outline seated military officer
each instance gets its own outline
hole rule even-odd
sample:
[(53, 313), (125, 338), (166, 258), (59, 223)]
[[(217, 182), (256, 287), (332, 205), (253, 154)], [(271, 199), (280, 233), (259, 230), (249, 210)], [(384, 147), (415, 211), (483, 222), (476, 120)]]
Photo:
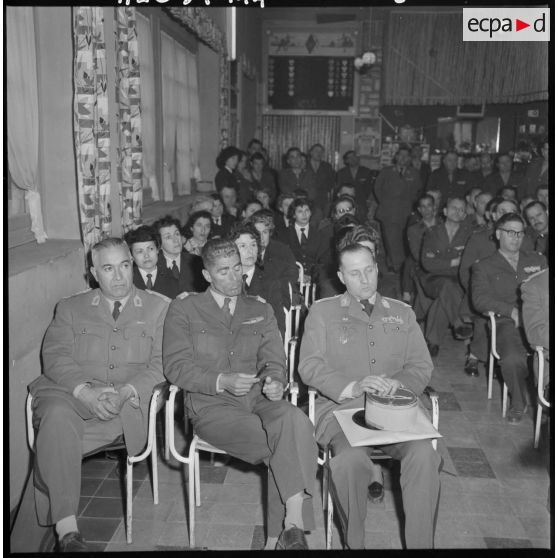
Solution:
[(125, 235), (125, 239), (129, 247), (134, 260), (133, 277), (134, 285), (138, 288), (143, 290), (148, 289), (158, 292), (172, 299), (178, 294), (178, 281), (172, 274), (169, 269), (158, 260), (159, 238), (157, 234), (153, 228), (149, 226), (142, 226), (134, 230), (130, 231)]
[(539, 252), (548, 257), (549, 218), (547, 208), (540, 201), (533, 201), (526, 206), (524, 210), (525, 217), (530, 226), (528, 228), (526, 232), (533, 242), (535, 251)]
[(34, 475), (36, 508), (39, 523), (43, 525), (55, 524), (60, 552), (86, 551), (88, 546), (78, 531), (76, 520), (80, 497), (82, 455), (109, 444), (123, 435), (129, 455), (137, 455), (146, 443), (148, 408), (153, 387), (164, 379), (162, 372), (162, 332), (169, 299), (157, 293), (136, 289), (132, 282), (132, 258), (125, 242), (117, 238), (107, 238), (92, 247), (92, 273), (99, 285), (98, 289), (90, 290), (62, 300), (57, 305), (55, 316), (45, 335), (42, 351), (44, 374), (28, 386), (33, 398), (33, 425), (36, 431)]
[[(304, 383), (318, 390), (316, 405), (316, 438), (319, 444), (330, 447), (333, 455), (329, 465), (333, 487), (332, 493), (341, 521), (345, 544), (351, 549), (365, 547), (364, 526), (367, 508), (367, 487), (375, 480), (376, 470), (370, 459), (370, 447), (351, 447), (333, 414), (335, 410), (362, 407), (364, 392), (390, 394), (403, 385), (419, 396), (429, 382), (433, 366), (425, 341), (412, 310), (407, 304), (381, 296), (376, 290), (378, 270), (373, 253), (360, 243), (341, 247), (339, 254), (339, 277), (346, 288), (345, 294), (317, 301), (311, 307), (306, 322), (301, 347), (299, 373)], [(439, 472), (440, 459), (428, 439), (380, 446), (383, 451), (401, 462), (401, 482), (405, 520), (405, 539), (407, 548), (431, 548), (433, 544), (435, 517), (440, 487)]]
[(312, 503), (317, 463), (317, 450), (312, 425), (304, 413), (283, 399), (286, 384), (285, 355), (281, 338), (271, 306), (261, 302), (255, 297), (242, 295), (242, 266), (238, 249), (233, 241), (213, 239), (203, 247), (204, 276), (211, 285), (205, 292), (175, 299), (172, 303), (164, 327), (163, 356), (164, 372), (168, 380), (187, 391), (186, 407), (195, 431), (205, 440), (235, 457), (253, 464), (264, 462), (268, 467), (267, 522), (267, 549), (306, 549), (307, 545), (303, 529), (314, 529), (314, 520)]
[(520, 422), (526, 410), (525, 380), (528, 374), (527, 359), (527, 348), (520, 327), (520, 306), (519, 285), (531, 275), (547, 267), (546, 258), (534, 251), (524, 252), (520, 250), (526, 227), (521, 217), (516, 214), (505, 214), (493, 225), (499, 248), (495, 253), (473, 264), (471, 281), (473, 305), (478, 312), (485, 314), (492, 310), (496, 315), (496, 347), (499, 354), (502, 374), (511, 396), (511, 403), (507, 418), (508, 422), (515, 424)]

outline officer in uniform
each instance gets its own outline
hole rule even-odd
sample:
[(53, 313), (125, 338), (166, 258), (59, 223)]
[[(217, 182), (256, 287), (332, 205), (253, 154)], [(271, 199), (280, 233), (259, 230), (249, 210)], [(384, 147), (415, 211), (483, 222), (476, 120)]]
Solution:
[(132, 258), (125, 242), (117, 238), (107, 238), (92, 247), (92, 273), (100, 287), (62, 300), (57, 305), (55, 316), (46, 332), (42, 352), (44, 374), (28, 386), (33, 398), (33, 425), (36, 430), (34, 478), (37, 515), (41, 525), (55, 524), (61, 552), (87, 551), (88, 547), (77, 528), (76, 518), (80, 499), (82, 455), (112, 443), (123, 435), (129, 455), (137, 455), (146, 444), (148, 408), (153, 387), (164, 379), (162, 372), (162, 338), (163, 324), (170, 299), (158, 293), (134, 288), (132, 281)]
[(496, 313), (496, 347), (500, 357), (502, 373), (511, 395), (511, 403), (507, 418), (508, 422), (515, 424), (520, 422), (526, 409), (525, 387), (524, 382), (528, 374), (527, 361), (527, 349), (520, 331), (520, 313), (519, 285), (532, 274), (547, 267), (546, 260), (542, 255), (535, 252), (524, 252), (520, 250), (522, 238), (525, 234), (524, 222), (519, 215), (507, 213), (495, 223), (495, 236), (500, 247), (494, 254), (483, 259), (473, 265), (471, 284), (473, 305), (477, 311), (486, 315), (490, 310)]
[(242, 295), (242, 267), (238, 249), (234, 242), (226, 240), (209, 240), (203, 248), (204, 275), (211, 286), (203, 293), (179, 297), (172, 302), (164, 326), (163, 354), (164, 372), (169, 381), (187, 391), (186, 408), (197, 434), (211, 444), (244, 461), (254, 464), (264, 462), (268, 467), (267, 524), (268, 539), (266, 549), (307, 549), (304, 531), (314, 529), (314, 520), (312, 502), (317, 464), (317, 450), (311, 422), (303, 412), (282, 398), (287, 382), (285, 371), (285, 352), (272, 308), (255, 297)]
[(425, 335), (432, 355), (436, 356), (448, 325), (453, 326), (456, 337), (465, 338), (472, 334), (472, 330), (464, 325), (460, 319), (458, 311), (464, 294), (458, 282), (458, 269), (465, 244), (471, 233), (471, 228), (464, 223), (466, 202), (461, 198), (450, 198), (444, 211), (446, 219), (445, 223), (437, 225), (426, 231), (424, 236), (421, 254), (421, 264), (426, 272), (420, 275), (420, 281), (426, 295), (434, 300), (427, 313)]
[(457, 168), (458, 162), (458, 154), (454, 151), (448, 151), (444, 156), (442, 162), (442, 166), (431, 174), (426, 188), (440, 190), (442, 195), (441, 202), (441, 207), (444, 207), (449, 199), (457, 197), (464, 198), (473, 185), (470, 181), (470, 175), (466, 170)]
[(410, 152), (408, 147), (402, 146), (396, 154), (396, 165), (381, 170), (375, 182), (374, 193), (379, 205), (376, 214), (376, 219), (382, 224), (382, 234), (384, 241), (387, 255), (388, 267), (398, 272), (405, 259), (404, 236), (406, 221), (420, 193), (422, 186), (419, 173), (414, 167), (410, 166)]
[[(367, 486), (375, 479), (375, 470), (370, 458), (370, 448), (351, 447), (333, 414), (334, 410), (362, 407), (364, 392), (391, 393), (403, 385), (419, 396), (429, 382), (433, 367), (425, 341), (412, 310), (407, 304), (381, 296), (377, 291), (377, 267), (374, 256), (366, 246), (351, 244), (339, 250), (339, 277), (348, 290), (343, 294), (315, 302), (310, 308), (301, 345), (299, 373), (304, 383), (318, 390), (316, 405), (316, 439), (321, 446), (330, 446), (333, 456), (329, 463), (333, 488), (332, 492), (342, 525), (345, 544), (351, 549), (364, 547), (364, 526), (367, 504)], [(401, 483), (405, 516), (405, 539), (407, 548), (432, 548), (435, 516), (440, 486), (438, 469), (441, 461), (428, 439), (381, 446), (383, 451), (401, 462)]]
[(526, 206), (524, 210), (524, 214), (527, 221), (530, 225), (527, 230), (527, 235), (531, 240), (533, 242), (535, 251), (539, 252), (548, 257), (548, 242), (549, 232), (548, 228), (549, 220), (546, 206), (542, 203), (538, 201), (533, 201)]

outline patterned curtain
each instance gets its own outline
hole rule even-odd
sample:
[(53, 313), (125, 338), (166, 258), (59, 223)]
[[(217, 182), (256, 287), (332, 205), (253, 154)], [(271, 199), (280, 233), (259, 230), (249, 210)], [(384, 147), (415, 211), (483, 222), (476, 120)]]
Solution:
[(340, 133), (340, 116), (299, 116), (265, 115), (263, 119), (263, 134), (262, 141), (268, 150), (271, 167), (278, 169), (282, 168), (282, 157), (290, 147), (298, 147), (305, 153), (315, 143), (321, 143), (325, 149), (325, 159), (333, 165), (335, 152), (339, 151)]
[(115, 8), (116, 72), (116, 99), (119, 107), (118, 118), (118, 126), (119, 144), (117, 166), (118, 185), (121, 204), (121, 217), (123, 234), (141, 224), (142, 198), (142, 155), (140, 97), (140, 76), (137, 35), (136, 30), (135, 8)]
[(73, 7), (74, 42), (74, 136), (81, 229), (86, 254), (95, 243), (111, 234), (110, 184), (110, 140), (105, 49), (103, 22), (103, 11), (101, 7)]
[(394, 10), (390, 15), (387, 45), (384, 64), (384, 103), (398, 105), (467, 104), (528, 102), (548, 99), (548, 89), (549, 47), (547, 42), (463, 42), (462, 37), (462, 13), (422, 13)]

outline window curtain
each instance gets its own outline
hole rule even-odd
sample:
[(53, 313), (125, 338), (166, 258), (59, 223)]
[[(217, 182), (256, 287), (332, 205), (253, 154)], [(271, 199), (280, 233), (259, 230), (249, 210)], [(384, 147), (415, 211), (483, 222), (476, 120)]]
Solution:
[(141, 124), (143, 175), (143, 190), (150, 191), (153, 200), (159, 201), (159, 190), (156, 173), (155, 152), (156, 148), (155, 131), (155, 83), (153, 53), (153, 41), (150, 20), (136, 12), (136, 22), (141, 82), (140, 88), (141, 94), (140, 102), (141, 108)]
[(190, 194), (192, 179), (200, 179), (199, 160), (200, 124), (199, 119), (199, 102), (196, 57), (185, 48), (165, 33), (161, 33), (162, 49), (163, 100), (164, 172), (165, 179), (164, 188), (165, 200), (172, 200), (172, 187), (174, 183), (178, 195)]
[(123, 234), (141, 224), (142, 198), (142, 146), (140, 100), (140, 75), (138, 45), (136, 26), (135, 8), (115, 8), (116, 73), (116, 96), (119, 110), (118, 115), (118, 126), (119, 144), (117, 166), (118, 183), (121, 206), (121, 218)]
[(294, 116), (268, 115), (263, 117), (263, 134), (262, 141), (268, 150), (271, 167), (278, 169), (282, 168), (282, 157), (290, 147), (298, 147), (305, 153), (315, 143), (321, 143), (325, 149), (325, 159), (333, 165), (335, 152), (339, 151), (340, 125), (340, 116)]
[(512, 103), (544, 100), (548, 99), (548, 42), (463, 42), (462, 37), (462, 13), (423, 13), (395, 10), (390, 14), (387, 45), (384, 64), (384, 103), (396, 105), (415, 104), (419, 105), (448, 104)]
[(99, 7), (73, 7), (74, 38), (74, 135), (80, 217), (83, 241), (86, 253), (96, 242), (111, 235), (110, 181), (110, 138), (105, 47), (103, 23), (103, 9)]
[[(6, 47), (7, 79), (8, 163), (10, 172), (17, 187), (25, 191), (25, 199), (28, 203), (31, 220), (31, 229), (38, 243), (43, 243), (48, 238), (44, 230), (38, 180), (38, 97), (34, 21), (33, 8), (8, 6), (6, 10)], [(5, 180), (5, 187), (10, 188), (10, 182)]]

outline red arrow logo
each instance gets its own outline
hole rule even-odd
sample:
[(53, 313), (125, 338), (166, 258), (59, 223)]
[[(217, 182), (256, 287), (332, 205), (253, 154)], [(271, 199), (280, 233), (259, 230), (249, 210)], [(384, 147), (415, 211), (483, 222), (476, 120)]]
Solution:
[(524, 29), (531, 26), (531, 25), (521, 20), (516, 18), (516, 31), (519, 31)]

